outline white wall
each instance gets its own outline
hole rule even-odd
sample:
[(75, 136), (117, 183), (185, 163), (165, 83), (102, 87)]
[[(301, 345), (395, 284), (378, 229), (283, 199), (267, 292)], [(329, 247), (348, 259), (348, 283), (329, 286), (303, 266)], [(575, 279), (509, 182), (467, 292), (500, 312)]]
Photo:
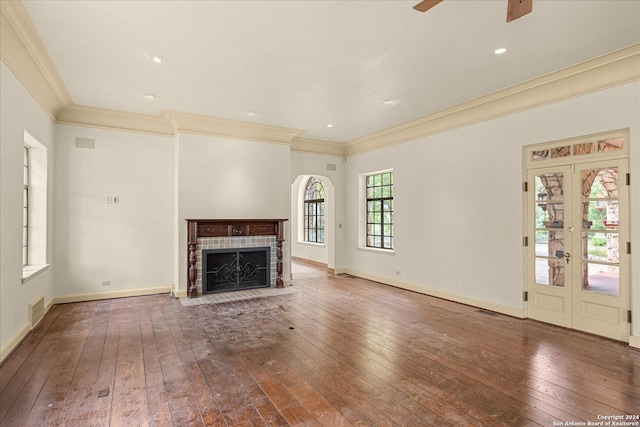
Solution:
[[(56, 218), (56, 294), (62, 296), (162, 287), (168, 291), (173, 279), (173, 150), (174, 138), (73, 126), (58, 125), (56, 136), (56, 200), (55, 204)], [(76, 148), (76, 137), (95, 139), (95, 149)], [(107, 204), (107, 198), (118, 196), (119, 204)], [(102, 281), (110, 281), (110, 286), (102, 286)]]
[[(30, 96), (4, 63), (0, 61), (0, 260), (0, 346), (3, 350), (21, 335), (27, 332), (28, 318), (27, 304), (39, 294), (44, 294), (46, 303), (51, 302), (54, 296), (53, 233), (53, 216), (54, 126), (52, 121), (36, 101)], [(24, 134), (25, 130), (47, 147), (48, 163), (48, 218), (47, 261), (52, 265), (42, 273), (23, 284), (22, 279), (22, 211), (23, 161)]]
[[(290, 182), (289, 178), (290, 150), (288, 145), (255, 142), (189, 134), (179, 134), (177, 138), (177, 211), (178, 218), (176, 222), (178, 241), (178, 269), (175, 281), (179, 291), (187, 291), (187, 226), (186, 219), (288, 219)], [(290, 264), (289, 233), (286, 233), (284, 252), (284, 278), (289, 278)]]
[[(454, 296), (460, 296), (508, 308), (521, 309), (523, 288), (522, 207), (522, 146), (630, 127), (631, 141), (631, 217), (632, 248), (640, 247), (640, 119), (640, 83), (636, 82), (415, 141), (350, 157), (345, 171), (346, 247), (347, 266), (354, 272), (363, 272), (382, 279)], [(358, 249), (358, 174), (394, 168), (395, 254), (382, 254)], [(632, 310), (640, 314), (640, 249), (632, 254)], [(640, 323), (636, 318), (633, 335), (640, 335)]]
[[(340, 269), (344, 268), (344, 257), (343, 253), (344, 233), (344, 172), (345, 164), (342, 157), (293, 151), (291, 155), (291, 178), (293, 182), (291, 188), (291, 208), (292, 256), (328, 264), (329, 268)], [(304, 236), (298, 235), (301, 202), (300, 195), (304, 193), (304, 187), (309, 176), (318, 176), (322, 178), (325, 189), (325, 207), (326, 211), (325, 224), (325, 245), (310, 244), (302, 242)], [(335, 166), (335, 170), (328, 170), (328, 165)]]

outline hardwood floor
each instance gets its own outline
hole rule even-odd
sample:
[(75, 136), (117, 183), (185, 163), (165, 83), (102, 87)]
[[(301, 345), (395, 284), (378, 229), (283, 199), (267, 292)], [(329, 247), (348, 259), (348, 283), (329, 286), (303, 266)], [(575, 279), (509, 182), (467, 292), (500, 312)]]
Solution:
[(566, 422), (597, 422), (603, 416), (640, 414), (640, 353), (624, 344), (528, 320), (489, 315), (473, 308), (355, 278), (326, 276), (321, 270), (298, 264), (294, 270), (295, 294), (210, 305), (184, 306), (166, 294), (54, 306), (42, 322), (0, 367), (0, 426), (228, 426), (281, 425), (308, 426), (493, 426), (562, 425)]

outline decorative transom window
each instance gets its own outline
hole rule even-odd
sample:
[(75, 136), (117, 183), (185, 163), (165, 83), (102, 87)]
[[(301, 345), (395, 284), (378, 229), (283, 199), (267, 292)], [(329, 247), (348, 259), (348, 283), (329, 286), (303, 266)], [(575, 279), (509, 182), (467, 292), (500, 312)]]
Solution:
[(320, 178), (316, 177), (310, 177), (307, 183), (304, 196), (304, 241), (309, 242), (324, 243), (324, 220), (325, 216), (324, 195), (324, 187)]
[(385, 172), (366, 176), (366, 246), (369, 247), (385, 249), (393, 249), (393, 172)]
[(617, 158), (628, 155), (629, 149), (629, 134), (627, 129), (590, 135), (558, 141), (533, 145), (524, 147), (524, 151), (526, 166), (531, 167), (541, 167), (554, 164), (565, 164), (568, 162), (576, 162), (591, 161), (608, 158)]

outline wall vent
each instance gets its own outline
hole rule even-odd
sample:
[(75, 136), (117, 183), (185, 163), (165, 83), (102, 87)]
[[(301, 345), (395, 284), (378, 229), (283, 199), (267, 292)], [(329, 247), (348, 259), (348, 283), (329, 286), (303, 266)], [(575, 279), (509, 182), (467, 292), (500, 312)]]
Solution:
[(95, 149), (95, 139), (87, 138), (76, 137), (75, 143), (75, 147), (77, 148), (90, 149)]
[(336, 171), (337, 169), (337, 168), (336, 164), (331, 163), (327, 163), (326, 166), (327, 171)]
[(43, 319), (44, 315), (44, 310), (45, 306), (44, 301), (44, 295), (39, 295), (31, 301), (28, 305), (29, 321), (32, 329)]

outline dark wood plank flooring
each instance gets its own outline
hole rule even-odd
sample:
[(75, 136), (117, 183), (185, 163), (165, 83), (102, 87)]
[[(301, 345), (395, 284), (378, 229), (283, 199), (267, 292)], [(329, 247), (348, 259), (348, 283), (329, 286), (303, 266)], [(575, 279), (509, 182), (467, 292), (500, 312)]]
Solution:
[(600, 416), (640, 414), (640, 352), (620, 343), (532, 321), (515, 319), (501, 315), (491, 316), (470, 307), (350, 277), (329, 277), (313, 267), (297, 264), (294, 268), (296, 294), (187, 308), (167, 295), (160, 295), (60, 305), (53, 307), (42, 322), (0, 367), (0, 426), (357, 426), (552, 426), (567, 422), (598, 422)]

